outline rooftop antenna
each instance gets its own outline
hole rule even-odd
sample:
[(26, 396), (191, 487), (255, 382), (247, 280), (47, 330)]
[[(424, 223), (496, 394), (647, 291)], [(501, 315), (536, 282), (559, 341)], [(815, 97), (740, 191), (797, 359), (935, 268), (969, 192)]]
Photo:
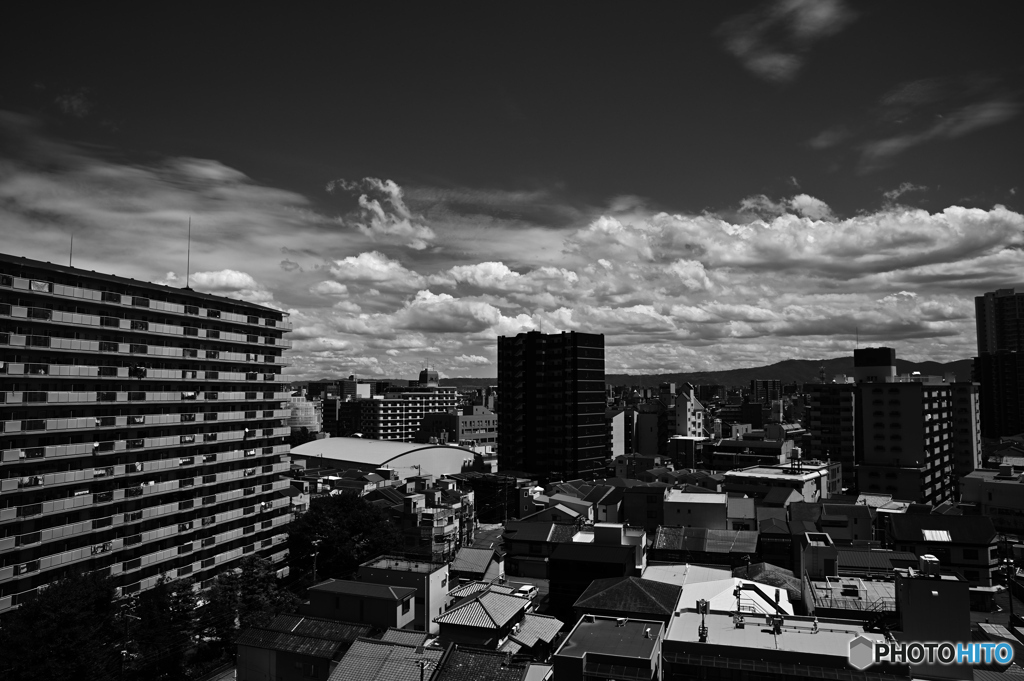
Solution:
[(189, 216), (188, 223), (188, 236), (187, 255), (186, 278), (186, 283), (185, 290), (190, 290), (189, 286), (190, 266), (190, 245), (191, 223), (191, 216)]
[(71, 235), (71, 240), (69, 254), (69, 267), (73, 266), (72, 265), (73, 253), (73, 232)]

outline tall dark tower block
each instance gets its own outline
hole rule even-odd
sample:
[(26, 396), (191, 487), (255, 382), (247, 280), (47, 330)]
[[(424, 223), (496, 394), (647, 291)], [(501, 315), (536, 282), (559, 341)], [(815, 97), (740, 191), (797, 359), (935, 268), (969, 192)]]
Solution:
[(573, 332), (552, 334), (530, 332), (498, 339), (498, 373), (500, 400), (498, 411), (498, 453), (500, 470), (526, 471), (543, 479), (557, 478), (592, 477), (603, 470), (606, 433), (605, 408), (604, 335)]

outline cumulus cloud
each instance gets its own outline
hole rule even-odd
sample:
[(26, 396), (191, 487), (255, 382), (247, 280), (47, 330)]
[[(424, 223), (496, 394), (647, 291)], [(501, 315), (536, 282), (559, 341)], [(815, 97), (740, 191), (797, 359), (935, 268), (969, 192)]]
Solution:
[(840, 0), (776, 0), (756, 10), (736, 16), (723, 24), (718, 31), (726, 49), (736, 57), (746, 68), (759, 77), (773, 82), (784, 83), (795, 79), (803, 65), (807, 52), (814, 43), (836, 34), (853, 22), (857, 15)]
[(350, 182), (343, 179), (334, 180), (327, 185), (328, 192), (358, 192), (358, 205), (360, 209), (357, 214), (343, 220), (344, 224), (356, 227), (359, 231), (375, 240), (404, 242), (410, 249), (421, 250), (427, 248), (428, 244), (436, 239), (435, 231), (411, 214), (403, 199), (403, 190), (393, 181), (374, 178), (365, 178), (358, 182)]
[[(605, 333), (608, 372), (683, 371), (760, 365), (792, 357), (815, 358), (849, 355), (856, 340), (894, 346), (902, 358), (946, 361), (970, 356), (974, 349), (973, 297), (982, 291), (1020, 284), (1014, 278), (1024, 267), (1024, 216), (1001, 205), (985, 209), (955, 206), (929, 211), (898, 205), (899, 197), (924, 189), (909, 182), (887, 192), (888, 202), (879, 210), (841, 218), (820, 198), (793, 189), (793, 195), (737, 197), (738, 205), (695, 215), (653, 211), (635, 197), (620, 200), (544, 227), (499, 215), (505, 207), (481, 218), (435, 210), (425, 218), (424, 204), (455, 199), (420, 188), (408, 193), (387, 179), (338, 184), (334, 190), (366, 195), (390, 219), (429, 227), (435, 237), (425, 249), (410, 248), (408, 238), (354, 226), (373, 223), (356, 197), (357, 214), (337, 220), (314, 209), (303, 196), (259, 184), (236, 169), (211, 160), (172, 157), (145, 164), (118, 162), (43, 135), (30, 120), (0, 113), (0, 132), (25, 141), (19, 154), (0, 160), (0, 218), (5, 226), (5, 252), (56, 262), (55, 248), (74, 231), (76, 266), (184, 287), (188, 218), (192, 216), (191, 288), (279, 307), (290, 314), (294, 326), (289, 375), (297, 380), (354, 374), (408, 378), (428, 363), (451, 375), (494, 376), (495, 337), (533, 330), (553, 333), (572, 330)], [(468, 190), (460, 200), (486, 210), (488, 197)], [(498, 194), (489, 199), (496, 205), (519, 199)], [(909, 93), (895, 100), (916, 101)]]

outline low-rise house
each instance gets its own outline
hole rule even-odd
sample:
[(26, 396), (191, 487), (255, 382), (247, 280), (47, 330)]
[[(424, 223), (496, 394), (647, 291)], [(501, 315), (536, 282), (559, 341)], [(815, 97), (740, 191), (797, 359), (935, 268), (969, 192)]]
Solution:
[(481, 549), (465, 547), (459, 550), (449, 568), (451, 579), (456, 580), (456, 583), (464, 581), (480, 581), (505, 580), (505, 555), (497, 549)]
[(838, 544), (848, 544), (875, 541), (874, 521), (875, 511), (870, 506), (854, 504), (816, 503), (799, 502), (791, 504), (789, 508), (790, 518), (795, 521), (808, 521), (814, 523), (818, 531), (825, 532)]
[(488, 589), (477, 593), (452, 607), (446, 612), (433, 619), (439, 627), (439, 640), (444, 644), (452, 643), (495, 650), (501, 647), (507, 640), (514, 627), (522, 620), (530, 604), (529, 600), (511, 594), (499, 593)]
[(973, 504), (977, 514), (990, 517), (997, 532), (1024, 535), (1024, 474), (1020, 468), (1005, 463), (997, 470), (976, 470), (960, 478), (961, 503)]
[(583, 615), (560, 645), (553, 658), (554, 679), (558, 681), (586, 681), (592, 679), (629, 679), (633, 681), (659, 681), (662, 677), (662, 643), (665, 627), (661, 621), (628, 619), (590, 615)]
[(554, 617), (533, 612), (527, 612), (519, 624), (513, 628), (506, 643), (500, 648), (501, 652), (508, 653), (514, 656), (527, 656), (534, 660), (545, 661), (549, 659), (560, 631), (564, 625), (562, 621)]
[(434, 633), (438, 630), (433, 618), (443, 613), (446, 604), (449, 587), (449, 578), (448, 565), (427, 560), (393, 555), (383, 555), (361, 564), (355, 577), (358, 581), (391, 586), (410, 587), (415, 589), (413, 628)]
[(236, 678), (240, 681), (304, 681), (327, 678), (354, 641), (370, 632), (370, 626), (346, 622), (282, 614), (265, 626), (251, 628), (242, 632), (237, 641), (237, 659)]
[(376, 628), (385, 629), (389, 627), (404, 628), (412, 625), (416, 618), (415, 598), (417, 589), (411, 587), (393, 586), (362, 581), (330, 579), (309, 588), (307, 602), (301, 606), (301, 613), (316, 617), (337, 620), (346, 620), (371, 625)]

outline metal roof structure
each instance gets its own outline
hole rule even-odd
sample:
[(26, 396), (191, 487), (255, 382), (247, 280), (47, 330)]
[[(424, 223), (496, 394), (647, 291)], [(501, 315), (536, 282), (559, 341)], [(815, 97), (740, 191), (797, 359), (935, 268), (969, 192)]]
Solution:
[(656, 532), (653, 548), (659, 549), (717, 553), (755, 553), (757, 547), (758, 531), (709, 530), (705, 528), (660, 526)]
[(293, 457), (302, 458), (322, 459), (334, 465), (350, 468), (373, 469), (387, 466), (395, 469), (420, 467), (421, 473), (429, 473), (439, 476), (463, 471), (463, 462), (473, 460), (476, 454), (473, 450), (453, 445), (433, 445), (349, 437), (330, 437), (305, 443), (290, 450)]
[(667, 617), (674, 611), (682, 591), (682, 587), (660, 581), (631, 577), (595, 579), (572, 606), (582, 612), (593, 611), (612, 611), (636, 616)]

